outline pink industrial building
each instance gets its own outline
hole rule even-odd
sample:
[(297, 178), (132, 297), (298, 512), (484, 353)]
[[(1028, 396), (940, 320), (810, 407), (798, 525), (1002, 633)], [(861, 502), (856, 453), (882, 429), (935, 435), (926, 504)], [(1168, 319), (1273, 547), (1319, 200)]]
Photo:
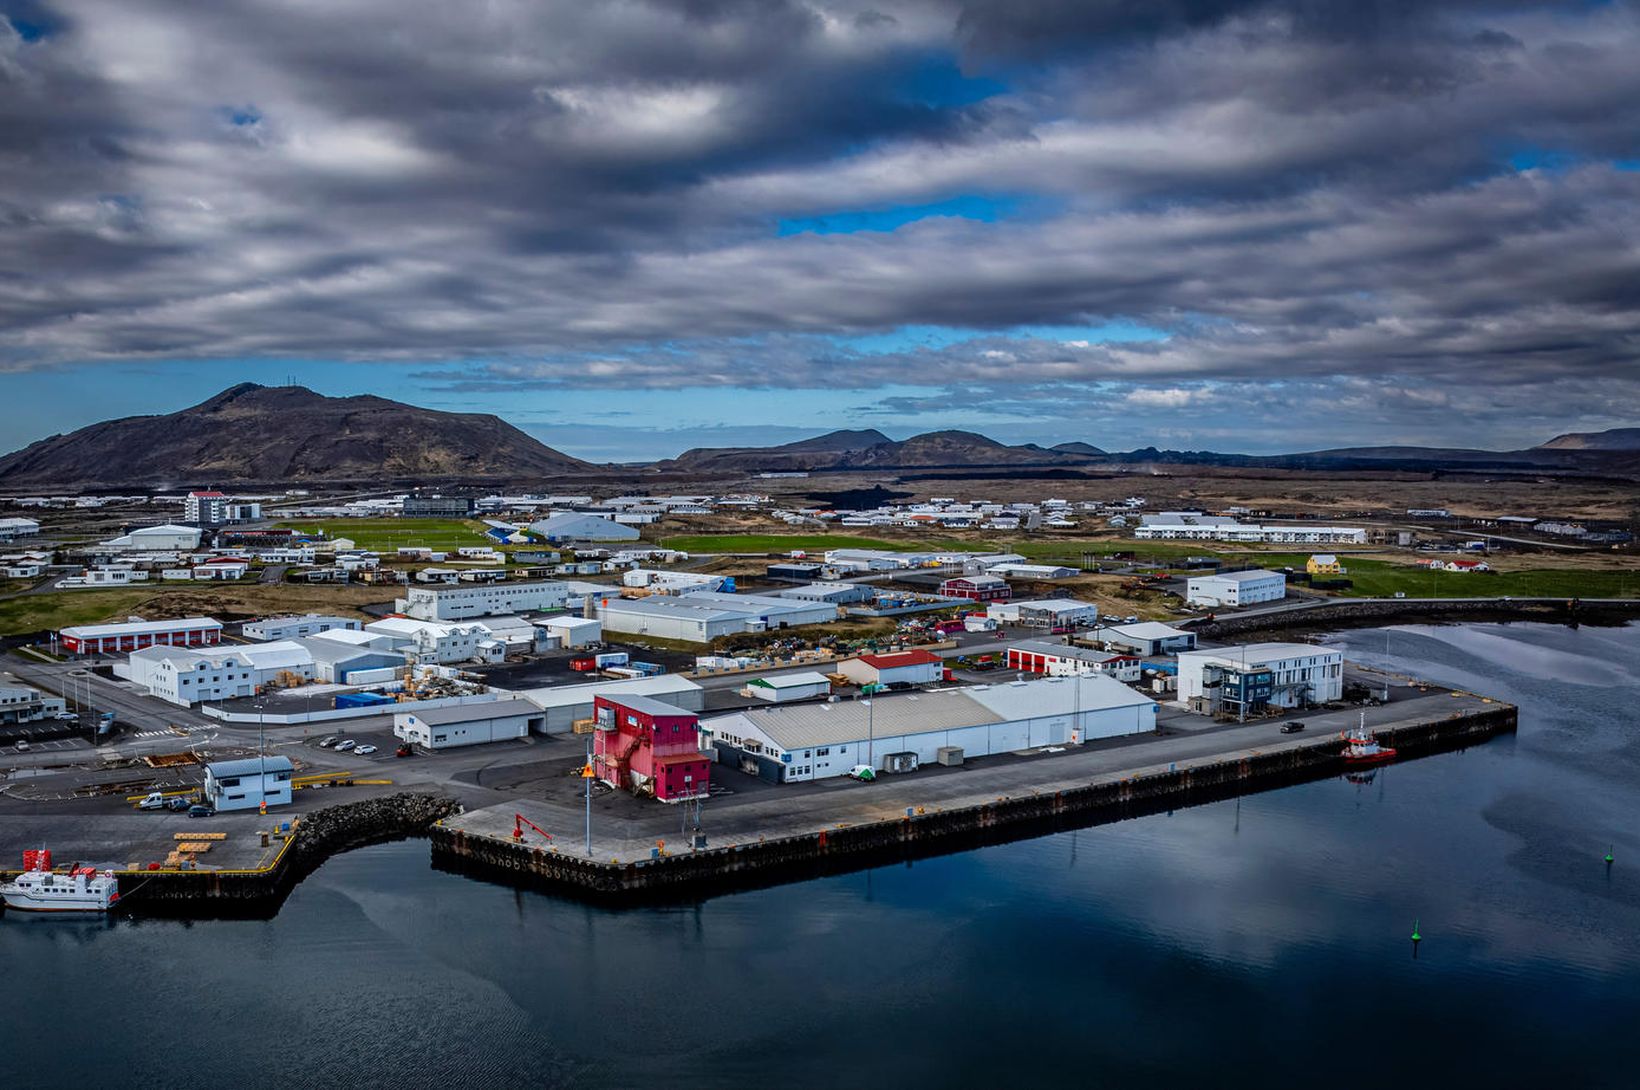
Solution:
[(710, 758), (701, 751), (698, 716), (660, 701), (638, 695), (598, 696), (594, 703), (594, 766), (598, 778), (614, 787), (652, 796), (661, 801), (671, 802), (706, 794), (709, 786)]

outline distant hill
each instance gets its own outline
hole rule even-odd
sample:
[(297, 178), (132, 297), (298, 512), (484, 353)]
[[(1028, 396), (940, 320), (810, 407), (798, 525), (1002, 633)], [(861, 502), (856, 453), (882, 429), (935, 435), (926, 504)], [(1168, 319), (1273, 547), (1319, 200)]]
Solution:
[(862, 450), (893, 442), (886, 435), (874, 429), (857, 430), (837, 430), (809, 439), (790, 443), (775, 449), (793, 453), (810, 452), (830, 452)]
[(1640, 451), (1640, 427), (1625, 427), (1590, 433), (1569, 433), (1558, 436), (1534, 449), (1549, 450)]
[(1047, 449), (1031, 444), (1010, 446), (974, 432), (952, 430), (929, 432), (897, 442), (874, 430), (833, 432), (807, 440), (766, 448), (697, 448), (658, 464), (657, 468), (670, 471), (760, 472), (992, 466), (1067, 465), (1086, 463), (1087, 457), (1079, 453)]
[(1564, 436), (1541, 447), (1512, 451), (1402, 446), (1340, 448), (1278, 455), (1256, 455), (1146, 448), (1112, 453), (1084, 442), (1066, 442), (1047, 448), (1033, 444), (1009, 445), (969, 431), (932, 431), (896, 442), (875, 431), (834, 432), (797, 443), (765, 448), (697, 448), (655, 466), (661, 470), (687, 472), (742, 472), (1003, 467), (1088, 468), (1153, 465), (1238, 467), (1295, 470), (1387, 470), (1407, 472), (1436, 472), (1444, 470), (1634, 475), (1640, 472), (1640, 429), (1619, 429), (1590, 436)]
[(303, 387), (269, 387), (244, 382), (197, 405), (171, 414), (120, 418), (44, 439), (0, 459), (0, 487), (135, 485), (165, 488), (207, 485), (521, 479), (591, 469), (590, 465), (546, 446), (493, 415), (438, 412), (370, 395), (332, 398)]

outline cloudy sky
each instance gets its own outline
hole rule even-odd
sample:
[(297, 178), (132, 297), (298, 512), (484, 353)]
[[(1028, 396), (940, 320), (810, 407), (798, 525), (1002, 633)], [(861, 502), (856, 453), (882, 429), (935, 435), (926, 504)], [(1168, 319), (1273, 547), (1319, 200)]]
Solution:
[(0, 0), (0, 379), (9, 396), (0, 447), (109, 416), (179, 409), (235, 381), (300, 381), (328, 393), (375, 392), (441, 408), (497, 412), (572, 453), (600, 458), (665, 456), (689, 445), (785, 440), (831, 427), (877, 427), (892, 435), (963, 426), (1012, 440), (1274, 451), (1372, 442), (1526, 446), (1561, 431), (1640, 423), (1640, 15), (1632, 3), (1427, 0), (973, 0), (493, 0), (475, 5), (389, 0)]

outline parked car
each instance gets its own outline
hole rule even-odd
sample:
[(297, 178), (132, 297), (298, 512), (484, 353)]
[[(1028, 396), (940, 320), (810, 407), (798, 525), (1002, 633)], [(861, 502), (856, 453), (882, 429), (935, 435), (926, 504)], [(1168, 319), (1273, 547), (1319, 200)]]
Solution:
[(329, 748), (337, 744), (340, 740), (339, 736), (327, 736), (318, 742), (319, 748)]
[(869, 765), (855, 765), (848, 773), (848, 777), (864, 782), (869, 782), (874, 781), (876, 777), (874, 771)]
[(188, 810), (192, 804), (187, 796), (175, 796), (165, 800), (165, 808), (172, 811), (180, 812)]
[(339, 752), (353, 749), (356, 744), (354, 740), (349, 739), (345, 739), (335, 744), (334, 749)]
[(204, 818), (214, 816), (216, 812), (214, 808), (208, 805), (200, 804), (194, 804), (189, 806), (187, 813), (190, 818)]
[(368, 755), (377, 752), (378, 747), (370, 744), (356, 746), (353, 750), (354, 753), (360, 755)]
[(1301, 721), (1295, 721), (1281, 725), (1280, 732), (1284, 734), (1295, 734), (1306, 730), (1306, 724)]
[(21, 753), (30, 751), (30, 746), (27, 740), (19, 739), (15, 744), (16, 751)]
[(56, 714), (55, 718), (59, 721), (76, 721), (79, 717), (77, 713), (65, 711)]
[(152, 791), (138, 802), (138, 808), (142, 810), (160, 810), (166, 807), (166, 799), (161, 791)]

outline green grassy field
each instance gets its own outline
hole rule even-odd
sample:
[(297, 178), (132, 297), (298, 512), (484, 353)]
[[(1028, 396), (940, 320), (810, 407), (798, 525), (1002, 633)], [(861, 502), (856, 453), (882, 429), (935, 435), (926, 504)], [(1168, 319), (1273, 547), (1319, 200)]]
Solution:
[(669, 537), (660, 542), (661, 546), (691, 553), (787, 553), (794, 550), (819, 551), (841, 548), (857, 548), (890, 551), (960, 550), (977, 551), (983, 548), (981, 544), (948, 540), (893, 540), (841, 534), (766, 534), (706, 534)]
[(310, 522), (286, 522), (279, 525), (311, 535), (322, 530), (329, 538), (350, 538), (361, 549), (390, 552), (401, 546), (421, 546), (443, 550), (494, 543), (483, 534), (482, 524), (454, 519), (380, 518), (376, 519), (333, 519)]
[(10, 635), (125, 618), (139, 604), (154, 595), (154, 587), (136, 590), (62, 591), (0, 600), (0, 635)]
[[(1400, 591), (1410, 598), (1479, 597), (1612, 598), (1640, 596), (1640, 573), (1555, 568), (1487, 573), (1461, 573), (1429, 570), (1411, 565), (1364, 559), (1344, 560), (1353, 586), (1343, 594), (1360, 597), (1390, 597)], [(1302, 557), (1295, 566), (1295, 570), (1302, 566)]]
[[(1346, 597), (1392, 597), (1399, 591), (1409, 598), (1513, 597), (1518, 598), (1640, 598), (1640, 571), (1630, 572), (1557, 568), (1481, 573), (1461, 573), (1429, 570), (1413, 564), (1344, 555), (1340, 558), (1348, 572), (1342, 577), (1352, 581), (1353, 587), (1337, 593)], [(1225, 557), (1239, 562), (1255, 562), (1273, 569), (1287, 566), (1301, 572), (1309, 554), (1233, 554)]]

